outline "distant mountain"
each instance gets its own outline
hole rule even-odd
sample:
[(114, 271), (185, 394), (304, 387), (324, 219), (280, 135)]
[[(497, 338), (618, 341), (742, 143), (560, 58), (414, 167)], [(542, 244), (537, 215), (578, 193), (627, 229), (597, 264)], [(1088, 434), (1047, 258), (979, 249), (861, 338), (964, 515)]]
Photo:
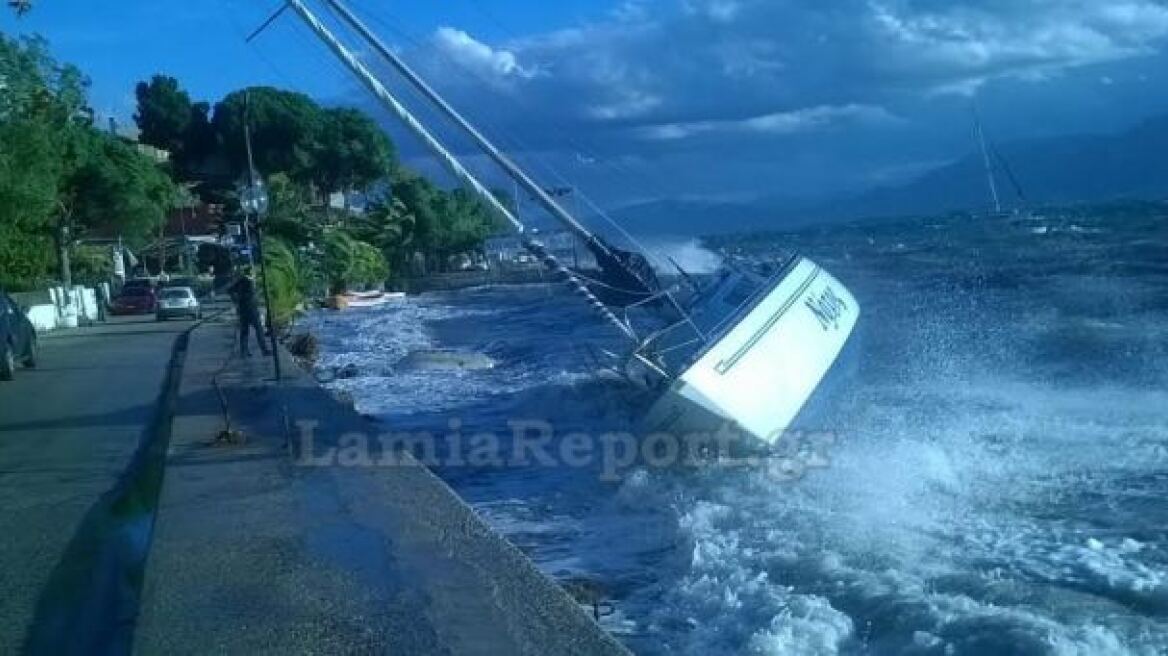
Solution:
[[(986, 210), (990, 204), (982, 157), (976, 151), (955, 162), (935, 169), (906, 184), (823, 201), (770, 199), (747, 203), (682, 200), (663, 200), (622, 207), (612, 213), (633, 231), (644, 234), (711, 234), (759, 229), (780, 229), (816, 221)], [(996, 147), (1030, 204), (1054, 204), (1129, 199), (1168, 199), (1168, 114), (1147, 121), (1126, 132), (1109, 135), (1078, 135), (1008, 142)], [(1023, 205), (1004, 169), (999, 166), (995, 176), (1004, 208), (1010, 209)]]
[(781, 211), (781, 206), (758, 203), (716, 201), (663, 199), (624, 206), (609, 212), (627, 229), (637, 234), (650, 235), (692, 235), (774, 228), (774, 215)]
[[(1001, 144), (997, 149), (1017, 180), (1028, 202), (1034, 204), (1053, 204), (1120, 199), (1156, 199), (1168, 197), (1168, 114), (1148, 121), (1128, 131), (1112, 135), (1081, 135), (1018, 141)], [(956, 162), (933, 170), (907, 185), (880, 189), (824, 205), (821, 209), (824, 216), (843, 218), (943, 212), (957, 210), (984, 210), (991, 204), (980, 153), (972, 153)], [(1003, 205), (1008, 208), (1023, 205), (1004, 170), (999, 167), (995, 175)]]

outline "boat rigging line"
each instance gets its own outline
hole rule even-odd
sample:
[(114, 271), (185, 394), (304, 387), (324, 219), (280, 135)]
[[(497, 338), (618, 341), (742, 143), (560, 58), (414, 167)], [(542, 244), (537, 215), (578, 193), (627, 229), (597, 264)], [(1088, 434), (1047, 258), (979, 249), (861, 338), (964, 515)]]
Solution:
[(367, 67), (340, 42), (302, 0), (287, 0), (287, 3), (304, 22), (355, 75), (364, 86), (436, 155), (439, 161), (448, 172), (482, 199), (493, 214), (512, 226), (526, 249), (538, 257), (545, 266), (559, 274), (574, 292), (583, 297), (592, 309), (636, 344), (640, 341), (630, 324), (616, 316), (573, 272), (560, 262), (540, 243), (531, 236), (526, 226), (521, 222), (475, 177), (456, 159), (434, 135), (414, 117)]
[[(619, 163), (601, 155), (583, 143), (564, 125), (552, 122), (551, 126), (564, 146), (574, 152), (579, 161), (589, 161), (611, 171), (615, 177), (609, 181), (610, 186), (628, 186), (629, 178), (637, 178), (642, 184), (664, 197), (670, 194), (660, 178)], [(670, 260), (668, 253), (659, 248), (650, 247), (630, 232), (594, 199), (545, 158), (530, 153), (526, 159), (559, 183), (572, 188), (574, 197), (580, 199), (587, 208), (611, 227), (629, 244), (643, 253), (653, 255), (661, 261)], [(359, 1), (350, 1), (376, 24), (396, 34), (415, 48), (429, 52), (463, 75), (469, 81), (478, 82), (487, 93), (493, 91), (490, 80), (440, 49), (409, 32), (405, 26), (395, 24), (386, 17), (377, 15), (371, 7)], [(496, 141), (509, 142), (514, 150), (533, 151), (517, 136), (495, 124)], [(472, 0), (473, 7), (510, 38), (517, 39), (516, 33), (505, 26), (499, 18)], [(532, 108), (515, 97), (496, 93), (496, 100), (509, 104), (516, 113), (529, 112)]]
[(661, 288), (650, 265), (640, 254), (615, 249), (582, 225), (570, 214), (539, 184), (533, 180), (471, 124), (397, 55), (346, 6), (339, 0), (324, 0), (325, 4), (350, 27), (407, 81), (450, 121), (472, 139), (474, 143), (551, 214), (585, 243), (595, 256), (603, 271), (615, 284), (610, 286), (636, 290), (636, 294), (609, 298), (614, 305), (628, 305), (653, 295)]

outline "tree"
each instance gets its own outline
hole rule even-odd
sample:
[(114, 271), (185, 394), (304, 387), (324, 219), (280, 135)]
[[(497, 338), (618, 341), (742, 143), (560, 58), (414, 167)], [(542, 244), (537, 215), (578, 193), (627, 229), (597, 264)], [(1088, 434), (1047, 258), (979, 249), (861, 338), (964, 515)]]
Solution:
[(205, 102), (198, 102), (191, 105), (191, 117), (183, 140), (183, 144), (178, 162), (181, 172), (188, 177), (202, 164), (217, 151), (219, 146), (216, 133), (210, 117), (211, 106)]
[(482, 201), (472, 193), (462, 188), (457, 188), (446, 196), (446, 214), (449, 224), (442, 247), (446, 255), (470, 251), (480, 247), (484, 240), (498, 230), (494, 216)]
[(186, 91), (182, 90), (175, 78), (163, 75), (155, 75), (150, 82), (139, 82), (136, 88), (137, 104), (138, 108), (134, 118), (140, 132), (139, 140), (143, 143), (165, 150), (177, 158), (181, 158), (192, 119), (193, 112), (191, 99)]
[(384, 132), (373, 120), (360, 111), (348, 107), (323, 110), (317, 156), (315, 182), (327, 190), (344, 190), (364, 187), (388, 176), (394, 164), (394, 151), (392, 143)]
[(76, 135), (69, 171), (62, 178), (59, 194), (67, 220), (75, 232), (88, 230), (120, 235), (133, 243), (139, 243), (153, 237), (178, 198), (179, 188), (154, 161), (138, 152), (132, 145), (104, 133), (89, 131)]
[(0, 34), (0, 140), (0, 282), (10, 289), (38, 284), (49, 276), (53, 259), (53, 237), (64, 209), (58, 194), (62, 178), (70, 171), (69, 145), (78, 133), (91, 129), (92, 115), (86, 104), (87, 80), (76, 67), (58, 64), (49, 54), (42, 38), (11, 40)]
[(319, 240), (323, 223), (312, 213), (308, 195), (304, 189), (296, 184), (284, 173), (278, 173), (268, 178), (267, 183), (269, 198), (269, 207), (265, 221), (265, 232), (269, 235), (292, 244), (304, 245)]
[(231, 93), (215, 106), (213, 124), (227, 160), (235, 175), (243, 175), (247, 170), (244, 130), (245, 116), (249, 119), (256, 166), (266, 175), (285, 172), (293, 181), (307, 185), (314, 181), (321, 116), (320, 107), (306, 95), (267, 87), (257, 87)]
[(437, 200), (442, 192), (424, 178), (411, 174), (402, 174), (398, 180), (393, 183), (391, 189), (392, 197), (400, 201), (412, 219), (412, 230), (414, 245), (423, 252), (430, 253), (437, 249), (442, 241), (442, 221)]
[(356, 285), (379, 285), (385, 282), (389, 274), (388, 265), (383, 255), (376, 247), (355, 239), (343, 230), (333, 229), (324, 234), (324, 249), (321, 269), (328, 283), (330, 293), (339, 293), (347, 290)]
[(265, 258), (266, 282), (271, 298), (273, 321), (278, 326), (285, 326), (290, 322), (297, 308), (301, 305), (307, 283), (303, 274), (295, 252), (285, 241), (277, 238), (265, 237), (262, 250)]
[(26, 119), (0, 122), (0, 286), (11, 290), (31, 287), (48, 277), (54, 262), (51, 220), (57, 210), (57, 182), (61, 174), (61, 161), (52, 155), (57, 146), (53, 130), (43, 123)]
[(394, 198), (377, 201), (368, 208), (365, 214), (354, 219), (350, 229), (355, 237), (380, 249), (392, 266), (403, 266), (410, 258), (415, 244), (416, 220), (415, 216), (400, 198)]
[(21, 118), (41, 120), (57, 126), (73, 123), (91, 123), (93, 114), (87, 103), (86, 97), (89, 81), (76, 67), (57, 63), (49, 54), (46, 41), (40, 37), (26, 37), (12, 41), (0, 33), (0, 99), (0, 121)]

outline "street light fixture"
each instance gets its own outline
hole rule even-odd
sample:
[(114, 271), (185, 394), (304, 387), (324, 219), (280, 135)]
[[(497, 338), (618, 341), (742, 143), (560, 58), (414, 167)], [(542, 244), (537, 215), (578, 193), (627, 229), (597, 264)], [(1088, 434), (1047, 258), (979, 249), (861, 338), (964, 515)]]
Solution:
[(269, 198), (264, 181), (253, 173), (251, 183), (245, 187), (241, 194), (241, 205), (245, 213), (252, 216), (259, 217), (266, 215), (269, 207)]

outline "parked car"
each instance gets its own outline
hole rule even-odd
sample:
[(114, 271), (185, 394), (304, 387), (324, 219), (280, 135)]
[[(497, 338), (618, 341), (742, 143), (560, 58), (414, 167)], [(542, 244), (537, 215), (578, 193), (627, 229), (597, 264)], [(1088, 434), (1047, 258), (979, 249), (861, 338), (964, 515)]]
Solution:
[(184, 317), (197, 320), (201, 318), (201, 307), (193, 290), (189, 287), (168, 287), (162, 289), (159, 293), (156, 312), (156, 317), (159, 322), (170, 318), (179, 317)]
[(38, 337), (34, 327), (28, 318), (23, 308), (4, 292), (0, 290), (0, 380), (12, 380), (17, 361), (29, 368), (35, 367), (37, 362)]
[(152, 286), (128, 286), (123, 288), (121, 292), (113, 301), (111, 305), (111, 312), (116, 315), (146, 314), (156, 311), (156, 293)]

